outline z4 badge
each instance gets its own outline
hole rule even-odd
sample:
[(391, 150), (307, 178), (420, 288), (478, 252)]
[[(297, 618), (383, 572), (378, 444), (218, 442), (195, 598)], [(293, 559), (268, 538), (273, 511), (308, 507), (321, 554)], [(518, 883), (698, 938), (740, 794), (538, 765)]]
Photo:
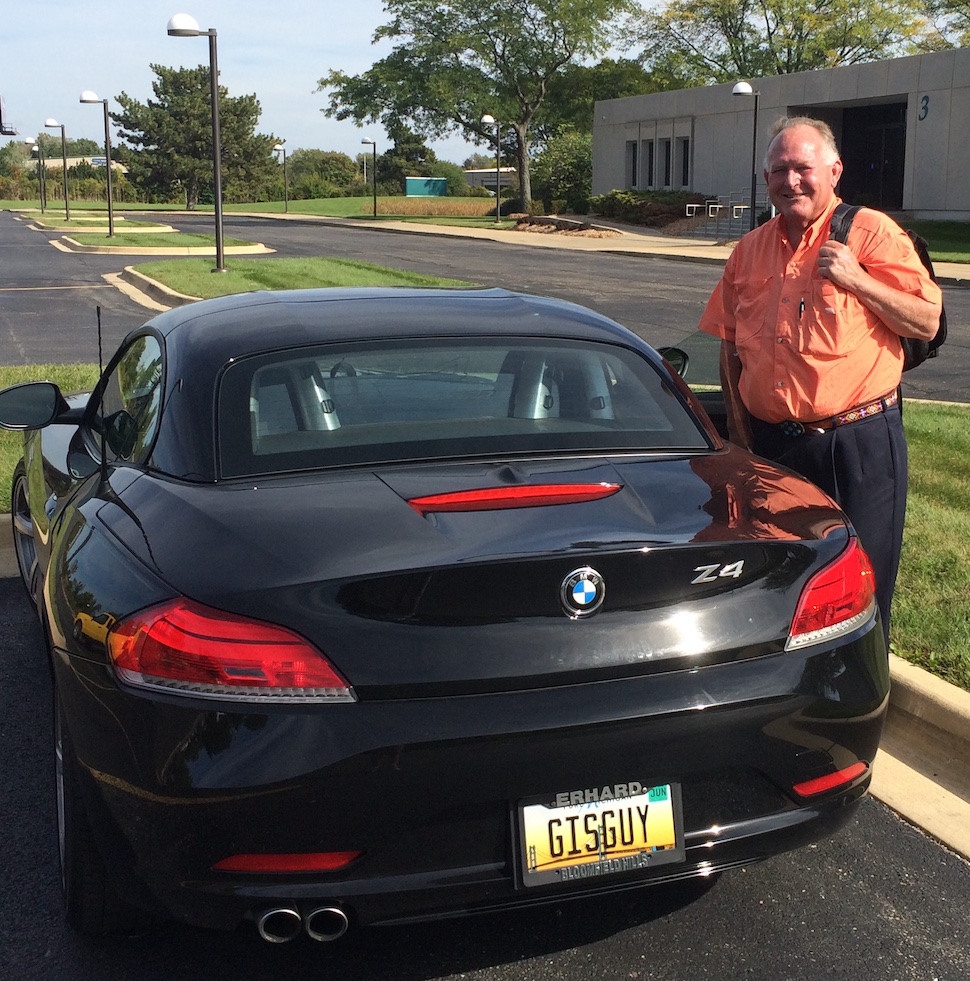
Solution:
[(691, 580), (691, 584), (706, 584), (715, 582), (722, 578), (732, 578), (737, 579), (741, 577), (743, 573), (744, 560), (724, 564), (715, 564), (696, 567), (693, 571), (699, 574)]

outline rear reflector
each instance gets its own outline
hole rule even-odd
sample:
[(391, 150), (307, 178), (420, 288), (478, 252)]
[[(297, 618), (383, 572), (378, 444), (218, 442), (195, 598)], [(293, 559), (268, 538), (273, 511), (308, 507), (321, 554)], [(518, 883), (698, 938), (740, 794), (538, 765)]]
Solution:
[(108, 635), (108, 652), (119, 679), (137, 687), (245, 701), (272, 699), (290, 701), (356, 701), (352, 688), (314, 646), (297, 634), (282, 627), (213, 609), (182, 598), (140, 611), (115, 625)]
[(364, 853), (357, 851), (337, 851), (335, 852), (280, 854), (241, 854), (228, 857), (214, 864), (212, 868), (216, 871), (269, 873), (320, 872), (333, 871), (346, 867)]
[(614, 483), (602, 482), (593, 484), (585, 483), (538, 485), (527, 485), (467, 490), (426, 496), (409, 499), (408, 504), (421, 515), (431, 512), (463, 512), (520, 508), (588, 502), (611, 496), (621, 490), (623, 485)]
[(793, 786), (795, 793), (802, 797), (811, 797), (850, 784), (868, 771), (868, 764), (862, 760), (850, 766), (827, 775), (799, 783)]
[(785, 650), (796, 649), (831, 640), (848, 634), (866, 623), (874, 614), (876, 606), (874, 573), (868, 557), (856, 540), (852, 538), (847, 547), (834, 562), (814, 575), (805, 586), (800, 597)]

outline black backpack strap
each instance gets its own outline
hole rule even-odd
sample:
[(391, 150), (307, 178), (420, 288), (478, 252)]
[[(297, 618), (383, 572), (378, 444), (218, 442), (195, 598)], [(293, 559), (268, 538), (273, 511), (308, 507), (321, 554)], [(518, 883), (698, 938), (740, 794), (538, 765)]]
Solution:
[(856, 213), (861, 210), (861, 206), (854, 206), (841, 203), (834, 209), (830, 222), (831, 238), (843, 244), (847, 242), (849, 231)]

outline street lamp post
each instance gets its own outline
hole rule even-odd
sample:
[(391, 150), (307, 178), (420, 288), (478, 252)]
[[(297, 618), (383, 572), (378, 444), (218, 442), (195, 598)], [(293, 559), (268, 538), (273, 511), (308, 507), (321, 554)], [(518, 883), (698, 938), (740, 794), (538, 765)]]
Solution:
[(36, 152), (38, 156), (37, 164), (38, 168), (38, 175), (41, 213), (44, 214), (46, 206), (46, 178), (42, 144), (39, 140), (31, 139), (24, 140), (32, 153)]
[(62, 153), (63, 175), (63, 183), (66, 221), (70, 222), (70, 214), (68, 196), (68, 187), (67, 164), (66, 141), (65, 124), (59, 124), (54, 118), (50, 118), (45, 121), (45, 128), (59, 128), (61, 132)]
[(112, 171), (108, 103), (107, 99), (100, 99), (92, 90), (86, 90), (81, 93), (79, 100), (80, 104), (94, 104), (101, 103), (103, 106), (105, 145), (106, 175), (106, 186), (108, 221), (109, 228), (107, 237), (112, 237), (114, 233), (114, 224), (112, 194)]
[(376, 141), (368, 139), (361, 139), (362, 145), (370, 145), (372, 148), (372, 187), (373, 209), (373, 217), (377, 218), (377, 184), (376, 161)]
[(501, 193), (500, 150), (500, 123), (490, 114), (486, 114), (481, 117), (482, 124), (495, 126), (496, 154), (496, 217), (495, 224), (498, 225), (501, 221), (501, 202), (500, 197)]
[(287, 180), (286, 157), (286, 150), (282, 143), (279, 143), (274, 146), (274, 152), (281, 153), (282, 157), (283, 190), (284, 196), (284, 211), (288, 213), (288, 195)]
[(213, 146), (213, 172), (215, 215), (216, 267), (215, 272), (225, 272), (223, 223), (221, 164), (221, 140), (219, 118), (219, 101), (217, 47), (217, 32), (213, 27), (203, 32), (199, 27), (198, 23), (191, 15), (180, 13), (175, 15), (168, 21), (167, 32), (170, 37), (189, 37), (206, 36), (209, 40), (211, 109), (211, 122)]
[(735, 84), (731, 93), (736, 96), (749, 97), (753, 96), (754, 100), (753, 109), (753, 124), (751, 170), (751, 199), (749, 221), (749, 230), (753, 230), (756, 226), (756, 210), (757, 162), (758, 140), (758, 121), (760, 92), (752, 87), (750, 83), (742, 81)]

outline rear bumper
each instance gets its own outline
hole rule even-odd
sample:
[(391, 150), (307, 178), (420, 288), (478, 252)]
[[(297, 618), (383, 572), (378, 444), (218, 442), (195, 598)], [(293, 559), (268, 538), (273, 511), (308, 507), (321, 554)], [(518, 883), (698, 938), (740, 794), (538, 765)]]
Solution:
[[(710, 874), (765, 858), (828, 835), (845, 823), (868, 787), (869, 773), (807, 802), (792, 791), (792, 785), (875, 757), (888, 700), (889, 674), (879, 626), (838, 646), (594, 685), (490, 695), (239, 712), (121, 691), (102, 666), (73, 657), (55, 659), (65, 715), (82, 766), (85, 797), (103, 857), (123, 896), (144, 907), (201, 926), (228, 928), (270, 906), (340, 906), (359, 924), (411, 921), (547, 902)], [(536, 887), (522, 887), (516, 809), (523, 798), (630, 782), (677, 784), (682, 788), (686, 859), (681, 863)], [(212, 865), (232, 854), (317, 852), (360, 849), (362, 857), (341, 872), (261, 875), (213, 871)]]

